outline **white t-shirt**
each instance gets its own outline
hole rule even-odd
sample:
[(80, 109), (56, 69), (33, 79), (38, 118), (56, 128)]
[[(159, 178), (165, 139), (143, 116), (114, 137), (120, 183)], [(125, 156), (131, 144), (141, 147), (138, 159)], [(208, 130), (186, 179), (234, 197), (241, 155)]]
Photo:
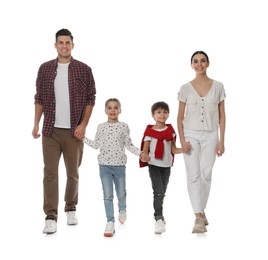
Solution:
[[(151, 159), (148, 163), (148, 164), (153, 165), (160, 167), (170, 167), (172, 166), (173, 158), (171, 151), (171, 146), (172, 142), (170, 141), (163, 140), (164, 146), (164, 151), (163, 156), (160, 160), (159, 158), (155, 158), (155, 154), (154, 154), (156, 147), (158, 139), (149, 136), (145, 136), (144, 139), (144, 141), (150, 141), (150, 148), (149, 155), (151, 158)], [(163, 131), (167, 129), (167, 127), (166, 127), (162, 129), (153, 129), (156, 131)]]
[(69, 94), (68, 73), (68, 69), (69, 63), (66, 64), (58, 63), (57, 71), (57, 75), (55, 79), (54, 86), (55, 97), (56, 103), (55, 119), (55, 123), (54, 125), (55, 127), (64, 128), (71, 128), (70, 115), (70, 101)]
[(219, 113), (218, 104), (225, 99), (225, 92), (224, 87), (222, 83), (214, 80), (212, 86), (208, 93), (205, 97), (200, 97), (199, 95), (190, 82), (187, 83), (181, 86), (181, 88), (178, 94), (178, 100), (186, 104), (186, 109), (184, 118), (183, 123), (185, 129), (194, 130), (206, 130), (210, 131), (218, 129), (219, 123)]

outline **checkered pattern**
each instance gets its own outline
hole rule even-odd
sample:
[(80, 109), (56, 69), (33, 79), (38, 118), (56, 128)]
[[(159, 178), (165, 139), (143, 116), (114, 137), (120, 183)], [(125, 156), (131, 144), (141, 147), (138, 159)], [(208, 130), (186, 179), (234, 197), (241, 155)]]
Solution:
[[(87, 105), (95, 106), (95, 96), (96, 94), (95, 83), (91, 69), (89, 66), (79, 61), (72, 58), (68, 70), (68, 76), (70, 99), (71, 121), (71, 131), (73, 135), (76, 126), (80, 124), (83, 119), (84, 113)], [(49, 136), (52, 134), (55, 121), (55, 106), (54, 81), (56, 77), (57, 73), (57, 59), (55, 59), (44, 63), (40, 66), (37, 77), (36, 84), (35, 104), (39, 104), (43, 106), (44, 119), (42, 133), (45, 136)]]

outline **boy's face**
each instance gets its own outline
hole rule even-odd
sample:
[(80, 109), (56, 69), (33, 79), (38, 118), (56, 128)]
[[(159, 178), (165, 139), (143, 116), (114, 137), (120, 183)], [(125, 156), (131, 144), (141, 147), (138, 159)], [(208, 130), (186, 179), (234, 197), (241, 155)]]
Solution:
[(121, 112), (121, 110), (119, 106), (118, 102), (114, 101), (109, 101), (105, 109), (105, 113), (107, 114), (108, 118), (108, 120), (115, 121), (119, 120), (118, 119), (118, 117)]
[(156, 109), (152, 115), (152, 116), (156, 122), (163, 123), (165, 123), (169, 116), (169, 112), (168, 111), (161, 108), (157, 108), (159, 109)]

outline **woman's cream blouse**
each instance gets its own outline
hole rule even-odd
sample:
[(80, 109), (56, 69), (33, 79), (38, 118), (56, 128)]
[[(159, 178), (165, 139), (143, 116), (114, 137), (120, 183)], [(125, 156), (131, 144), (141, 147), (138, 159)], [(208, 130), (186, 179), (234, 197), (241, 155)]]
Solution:
[(224, 87), (222, 83), (215, 80), (214, 79), (212, 85), (207, 95), (201, 98), (190, 82), (187, 83), (181, 86), (181, 88), (178, 94), (178, 100), (186, 104), (185, 116), (183, 120), (183, 124), (185, 129), (194, 130), (206, 130), (210, 131), (218, 129), (219, 121), (219, 113), (218, 104), (226, 98)]

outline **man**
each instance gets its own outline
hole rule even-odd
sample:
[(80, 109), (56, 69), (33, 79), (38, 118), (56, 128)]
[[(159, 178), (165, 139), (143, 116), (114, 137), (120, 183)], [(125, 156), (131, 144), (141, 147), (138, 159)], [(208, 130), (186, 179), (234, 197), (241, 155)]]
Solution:
[(44, 233), (55, 233), (57, 229), (58, 205), (58, 166), (61, 155), (63, 155), (66, 170), (67, 180), (65, 192), (65, 211), (67, 215), (67, 225), (76, 225), (78, 222), (76, 215), (76, 206), (78, 202), (78, 180), (79, 178), (78, 169), (81, 163), (83, 154), (83, 139), (95, 102), (96, 89), (92, 72), (89, 66), (77, 60), (73, 59), (71, 52), (74, 47), (73, 37), (70, 31), (66, 29), (61, 29), (56, 34), (56, 40), (55, 45), (58, 55), (56, 59), (43, 63), (39, 69), (36, 82), (35, 107), (35, 115), (32, 136), (36, 139), (40, 137), (39, 130), (39, 123), (43, 113), (44, 116), (42, 134), (43, 157), (44, 163), (44, 177), (43, 181), (44, 193), (44, 201), (43, 208), (46, 215)]

